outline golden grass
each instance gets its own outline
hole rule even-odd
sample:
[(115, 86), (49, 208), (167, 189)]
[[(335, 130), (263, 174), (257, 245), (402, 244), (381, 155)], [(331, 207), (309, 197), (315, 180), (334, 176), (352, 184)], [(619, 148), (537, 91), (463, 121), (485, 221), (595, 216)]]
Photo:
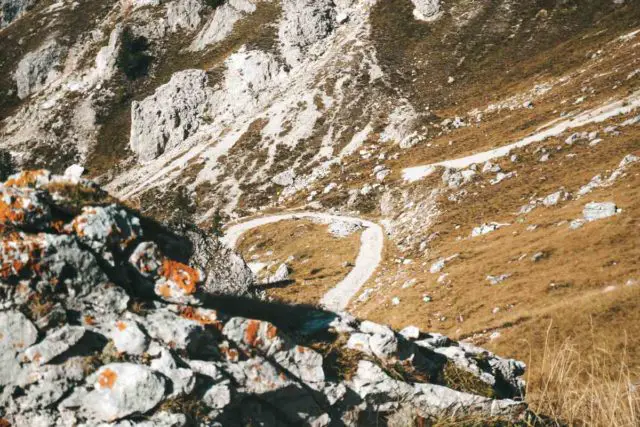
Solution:
[(293, 260), (286, 263), (292, 271), (289, 278), (294, 282), (287, 286), (268, 289), (266, 294), (278, 300), (295, 303), (317, 304), (325, 293), (343, 279), (352, 268), (360, 248), (360, 233), (355, 233), (345, 238), (336, 238), (329, 233), (327, 225), (314, 223), (307, 220), (297, 220), (293, 221), (283, 221), (263, 226), (250, 231), (239, 241), (238, 250), (248, 262), (257, 261), (274, 264), (270, 270), (264, 273), (267, 276), (274, 273), (278, 266), (293, 255)]
[(550, 323), (548, 328), (541, 362), (532, 364), (529, 369), (528, 399), (532, 410), (571, 425), (628, 427), (640, 425), (640, 392), (636, 389), (640, 372), (629, 365), (629, 356), (625, 347), (620, 351), (613, 350), (593, 336), (590, 351), (584, 352), (570, 339), (557, 342), (552, 338)]

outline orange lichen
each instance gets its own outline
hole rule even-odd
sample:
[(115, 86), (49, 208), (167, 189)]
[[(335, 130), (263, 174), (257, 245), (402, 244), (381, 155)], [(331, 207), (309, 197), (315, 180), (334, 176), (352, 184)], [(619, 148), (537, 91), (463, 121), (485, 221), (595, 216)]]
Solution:
[(162, 284), (160, 285), (159, 285), (157, 293), (161, 296), (165, 298), (171, 298), (172, 294), (170, 286), (166, 284)]
[(64, 221), (58, 220), (54, 221), (52, 221), (51, 226), (51, 228), (55, 231), (59, 233), (65, 233), (64, 225), (65, 225)]
[(86, 315), (85, 314), (84, 319), (85, 324), (90, 325), (90, 326), (95, 324), (95, 320), (92, 316), (88, 315)]
[(105, 368), (100, 374), (98, 379), (98, 383), (101, 388), (107, 388), (112, 389), (114, 385), (117, 378), (117, 374), (109, 368)]
[(125, 322), (121, 321), (117, 321), (116, 324), (116, 328), (121, 331), (122, 331), (126, 330), (127, 326)]
[(160, 273), (163, 276), (168, 280), (173, 282), (188, 295), (196, 293), (197, 285), (201, 281), (201, 276), (199, 271), (184, 264), (169, 259), (165, 259), (161, 268)]
[(205, 326), (208, 325), (212, 325), (221, 328), (222, 324), (217, 318), (216, 313), (208, 314), (203, 313), (202, 311), (190, 306), (181, 308), (180, 312), (181, 316), (187, 319), (195, 321)]
[(5, 186), (10, 187), (28, 187), (34, 185), (37, 181), (38, 178), (43, 176), (48, 172), (45, 170), (32, 170), (30, 171), (24, 171), (20, 173), (17, 177), (9, 179), (5, 182)]
[(271, 324), (269, 324), (267, 328), (266, 335), (269, 339), (272, 339), (276, 337), (277, 336), (278, 328)]
[[(13, 276), (20, 276), (29, 269), (33, 270), (36, 274), (40, 273), (39, 266), (36, 261), (40, 259), (41, 253), (41, 242), (36, 239), (30, 238), (26, 239), (19, 234), (13, 233), (6, 237), (0, 244), (0, 252), (1, 256), (0, 267), (0, 278), (7, 279)], [(24, 254), (28, 254), (26, 263), (21, 260)]]
[(249, 320), (245, 333), (245, 342), (251, 346), (255, 346), (257, 339), (259, 328), (261, 322), (256, 320)]
[(23, 222), (25, 218), (25, 213), (22, 207), (22, 198), (16, 197), (11, 197), (11, 202), (7, 203), (2, 199), (0, 199), (0, 224), (5, 224), (9, 223), (14, 224)]

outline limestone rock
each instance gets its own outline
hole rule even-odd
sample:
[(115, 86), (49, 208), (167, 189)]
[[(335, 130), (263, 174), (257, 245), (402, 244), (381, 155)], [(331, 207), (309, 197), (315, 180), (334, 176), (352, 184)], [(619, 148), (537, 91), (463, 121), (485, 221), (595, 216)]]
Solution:
[(285, 59), (290, 65), (294, 65), (301, 61), (304, 55), (312, 45), (322, 40), (332, 33), (336, 24), (336, 11), (332, 0), (284, 0), (282, 4), (283, 12), (283, 21), (279, 29), (279, 37)]
[(115, 346), (119, 352), (137, 356), (142, 355), (147, 350), (149, 339), (147, 335), (142, 330), (138, 322), (131, 320), (119, 320), (115, 322), (110, 336), (113, 341)]
[(127, 363), (114, 363), (102, 367), (86, 381), (95, 388), (83, 397), (81, 410), (90, 418), (99, 421), (107, 421), (112, 422), (136, 414), (142, 415), (154, 408), (165, 396), (166, 380), (145, 366)]
[(440, 0), (411, 0), (415, 7), (413, 13), (415, 19), (428, 22), (432, 22), (438, 19), (442, 15), (441, 4)]
[(0, 3), (0, 29), (1, 29), (7, 26), (24, 14), (27, 10), (37, 2), (37, 0), (2, 0)]
[(609, 202), (597, 203), (599, 202), (593, 202), (586, 205), (583, 210), (583, 215), (584, 219), (588, 222), (594, 221), (610, 217), (615, 215), (619, 212), (615, 203)]
[(208, 79), (206, 72), (202, 70), (186, 70), (174, 74), (168, 83), (156, 89), (155, 93), (142, 101), (132, 103), (131, 118), (132, 124), (129, 144), (131, 149), (137, 154), (140, 162), (144, 163), (153, 160), (167, 151), (178, 146), (186, 139), (197, 131), (203, 122), (211, 92), (207, 85)]
[(50, 333), (44, 340), (37, 344), (28, 348), (25, 352), (26, 357), (31, 361), (37, 364), (45, 364), (72, 347), (85, 335), (85, 328), (81, 327), (75, 327), (66, 325)]
[(61, 63), (66, 52), (67, 51), (54, 40), (49, 40), (36, 50), (25, 55), (23, 59), (19, 62), (14, 75), (18, 91), (18, 98), (25, 99), (31, 94), (37, 93), (57, 78), (59, 74), (57, 70)]

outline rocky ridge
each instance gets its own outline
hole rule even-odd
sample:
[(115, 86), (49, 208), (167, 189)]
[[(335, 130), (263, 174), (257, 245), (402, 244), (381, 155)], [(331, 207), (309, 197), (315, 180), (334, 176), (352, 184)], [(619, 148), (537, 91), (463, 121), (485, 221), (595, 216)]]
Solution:
[[(488, 351), (409, 327), (398, 333), (380, 324), (311, 308), (274, 306), (237, 295), (250, 294), (246, 265), (238, 266), (237, 255), (192, 231), (175, 233), (116, 202), (93, 183), (73, 175), (54, 175), (44, 170), (17, 173), (0, 186), (0, 220), (2, 232), (0, 283), (1, 314), (0, 416), (12, 425), (108, 425), (129, 426), (236, 425), (257, 422), (261, 425), (356, 425), (375, 418), (384, 419), (406, 406), (422, 418), (459, 417), (494, 417), (516, 421), (527, 411), (522, 401), (524, 363), (499, 358)], [(275, 313), (284, 310), (297, 319), (287, 323)], [(241, 304), (232, 304), (224, 298), (244, 298)], [(257, 320), (251, 314), (265, 314)], [(219, 311), (220, 300), (226, 308)]]

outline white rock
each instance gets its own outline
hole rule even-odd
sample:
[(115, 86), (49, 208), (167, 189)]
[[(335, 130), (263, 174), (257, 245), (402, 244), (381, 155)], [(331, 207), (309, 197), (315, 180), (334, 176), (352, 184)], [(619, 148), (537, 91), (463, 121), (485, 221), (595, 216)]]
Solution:
[(213, 92), (207, 85), (208, 79), (206, 72), (202, 70), (185, 70), (174, 74), (168, 83), (159, 87), (154, 94), (139, 102), (133, 100), (131, 112), (131, 134), (129, 143), (131, 150), (137, 154), (140, 162), (145, 163), (155, 159), (166, 151), (179, 146), (183, 141), (196, 132), (203, 123), (203, 118), (206, 114), (207, 104)]
[(103, 366), (87, 380), (94, 383), (94, 389), (82, 397), (82, 410), (90, 419), (113, 422), (133, 414), (145, 414), (159, 404), (165, 395), (166, 380), (145, 366), (128, 363), (116, 363)]
[(285, 263), (282, 263), (278, 268), (274, 274), (269, 278), (267, 282), (270, 283), (275, 283), (284, 282), (288, 280), (289, 280), (289, 276), (290, 272), (289, 266)]
[(471, 237), (476, 237), (487, 234), (491, 233), (501, 228), (510, 225), (508, 224), (502, 224), (493, 222), (493, 223), (482, 224), (481, 226), (476, 227), (472, 230)]
[(30, 95), (38, 92), (49, 85), (53, 81), (61, 75), (57, 69), (67, 51), (54, 40), (48, 40), (35, 51), (27, 53), (19, 63), (15, 72), (14, 77), (18, 90), (17, 94), (20, 99), (24, 99)]
[(149, 341), (148, 337), (141, 329), (137, 322), (129, 320), (120, 320), (115, 323), (110, 336), (118, 352), (136, 356), (142, 355), (147, 349)]
[(328, 226), (328, 229), (331, 234), (339, 238), (344, 238), (350, 235), (359, 231), (363, 229), (362, 223), (355, 221), (336, 221), (332, 221)]
[(279, 38), (283, 55), (287, 63), (294, 66), (301, 62), (315, 44), (319, 44), (333, 32), (336, 22), (336, 12), (334, 3), (330, 0), (282, 0), (283, 18), (279, 28)]
[(411, 325), (402, 329), (399, 333), (401, 335), (407, 339), (412, 340), (418, 339), (420, 335), (420, 329), (415, 326)]
[(428, 22), (432, 22), (438, 19), (442, 14), (440, 0), (411, 0), (415, 7), (413, 13), (415, 19), (424, 21)]
[(85, 170), (85, 168), (80, 165), (76, 164), (70, 166), (66, 169), (64, 173), (65, 177), (67, 177), (73, 180), (79, 180), (83, 174)]
[(592, 202), (584, 206), (583, 212), (583, 216), (585, 220), (589, 222), (606, 218), (616, 215), (619, 212), (615, 204), (611, 202), (606, 202), (602, 203)]
[(85, 334), (85, 328), (78, 326), (70, 326), (66, 325), (48, 334), (43, 341), (29, 348), (25, 351), (25, 356), (31, 361), (40, 365), (45, 364), (74, 346)]

